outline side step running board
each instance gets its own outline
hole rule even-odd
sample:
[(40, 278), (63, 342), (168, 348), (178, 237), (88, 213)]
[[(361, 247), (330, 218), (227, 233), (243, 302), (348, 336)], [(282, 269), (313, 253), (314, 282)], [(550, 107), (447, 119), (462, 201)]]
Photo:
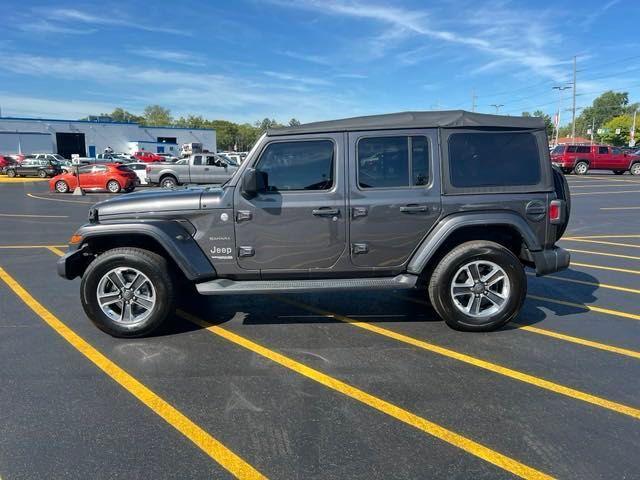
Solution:
[(197, 284), (197, 289), (200, 294), (207, 295), (240, 294), (251, 294), (258, 293), (262, 294), (275, 293), (324, 291), (339, 290), (380, 289), (409, 289), (414, 287), (418, 277), (410, 274), (403, 274), (392, 277), (334, 279), (284, 280), (265, 280), (237, 281), (226, 279), (218, 279)]

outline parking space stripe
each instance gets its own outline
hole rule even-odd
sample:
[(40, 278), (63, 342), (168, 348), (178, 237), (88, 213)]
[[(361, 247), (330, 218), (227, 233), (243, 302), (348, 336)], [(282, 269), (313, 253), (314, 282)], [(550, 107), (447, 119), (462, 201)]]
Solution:
[(12, 214), (0, 213), (0, 217), (9, 217), (30, 218), (69, 218), (68, 216), (64, 215), (45, 215), (23, 214)]
[(318, 314), (331, 314), (336, 319), (362, 329), (435, 353), (532, 385), (544, 389), (616, 412), (640, 420), (640, 409), (615, 402), (568, 387), (522, 372), (512, 369), (443, 347), (438, 346), (397, 332), (368, 323), (361, 322), (351, 318), (332, 312), (325, 311), (321, 309), (292, 300), (278, 297), (280, 301)]
[(581, 239), (602, 238), (606, 239), (611, 238), (640, 238), (640, 234), (628, 234), (618, 235), (615, 234), (611, 235), (601, 235), (579, 236), (575, 236), (571, 235), (571, 236), (564, 237), (562, 238)]
[(587, 188), (608, 187), (617, 187), (626, 188), (626, 185), (612, 184), (605, 184), (595, 183), (585, 182), (577, 184), (576, 182), (570, 184), (570, 188), (572, 189), (577, 188)]
[[(576, 249), (571, 249), (567, 248), (566, 250), (570, 252), (581, 253), (593, 255), (604, 256), (618, 258), (622, 258), (634, 260), (640, 260), (640, 257), (636, 256), (631, 256), (627, 255), (619, 254), (608, 253), (595, 251)], [(573, 262), (570, 263), (573, 264)]]
[(87, 204), (93, 204), (97, 202), (90, 202), (75, 200), (71, 200), (55, 198), (50, 198), (38, 196), (30, 193), (25, 194), (31, 198), (43, 200), (54, 201), (70, 203)]
[(620, 190), (618, 191), (613, 191), (591, 192), (584, 192), (572, 193), (571, 195), (572, 197), (576, 196), (593, 195), (617, 194), (630, 193), (640, 193), (640, 190)]
[[(624, 292), (636, 294), (640, 294), (640, 289), (637, 289), (602, 283), (585, 281), (566, 277), (562, 277), (553, 275), (545, 275), (544, 278), (578, 284), (592, 286), (600, 288), (609, 289)], [(527, 275), (534, 277), (536, 276), (535, 273), (527, 272)]]
[(528, 466), (472, 440), (454, 432), (402, 408), (312, 368), (306, 365), (274, 351), (219, 326), (214, 325), (184, 311), (178, 311), (181, 317), (235, 344), (251, 351), (331, 389), (347, 396), (432, 436), (444, 441), (500, 468), (526, 479), (551, 479), (549, 475)]
[(636, 245), (624, 243), (606, 241), (602, 240), (585, 239), (581, 238), (567, 237), (562, 239), (562, 241), (576, 242), (589, 243), (616, 246), (631, 248), (640, 248), (640, 245)]
[(625, 273), (640, 275), (640, 270), (634, 270), (607, 266), (588, 264), (571, 261), (571, 266), (576, 266), (595, 269), (599, 269), (618, 272)]
[(0, 266), (0, 279), (32, 310), (57, 333), (100, 369), (170, 425), (181, 433), (210, 457), (235, 476), (242, 479), (264, 479), (263, 475), (192, 421), (178, 410), (101, 353), (77, 334), (41, 304)]
[(527, 297), (533, 299), (556, 304), (574, 307), (582, 309), (614, 316), (636, 320), (640, 320), (640, 315), (630, 313), (616, 310), (608, 309), (591, 305), (577, 303), (546, 297), (528, 294)]
[(603, 210), (607, 210), (611, 211), (620, 210), (635, 210), (640, 209), (640, 206), (633, 206), (629, 207), (602, 207), (598, 209)]
[(61, 250), (55, 246), (47, 246), (46, 248), (53, 253), (59, 256), (63, 256), (65, 253)]
[(58, 249), (61, 248), (65, 248), (68, 246), (66, 245), (2, 245), (4, 246), (0, 246), (0, 249), (47, 249), (54, 248)]

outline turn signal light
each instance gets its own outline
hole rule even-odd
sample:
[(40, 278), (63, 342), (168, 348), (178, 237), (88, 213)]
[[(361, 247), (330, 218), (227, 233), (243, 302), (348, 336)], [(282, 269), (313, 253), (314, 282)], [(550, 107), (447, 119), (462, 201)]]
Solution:
[(83, 237), (80, 235), (75, 234), (73, 235), (72, 235), (69, 241), (70, 244), (77, 244), (82, 242)]

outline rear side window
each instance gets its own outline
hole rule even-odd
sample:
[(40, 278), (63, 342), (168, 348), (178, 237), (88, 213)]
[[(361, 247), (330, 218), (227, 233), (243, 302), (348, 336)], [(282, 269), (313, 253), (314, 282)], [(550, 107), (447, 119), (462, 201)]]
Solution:
[(577, 149), (577, 153), (590, 153), (591, 151), (590, 147), (588, 146), (578, 146)]
[(460, 188), (477, 187), (501, 187), (531, 185), (539, 184), (541, 177), (538, 144), (534, 135), (527, 132), (511, 132), (505, 133), (489, 132), (475, 133), (456, 133), (449, 136), (448, 144), (450, 181), (452, 186)]
[(429, 158), (428, 139), (423, 136), (389, 136), (385, 137), (377, 137), (363, 138), (358, 141), (358, 184), (361, 189), (378, 188), (393, 188), (419, 186), (427, 185), (429, 181)]
[(332, 188), (334, 181), (334, 145), (332, 141), (326, 140), (315, 140), (311, 141), (285, 142), (270, 143), (262, 154), (257, 166), (260, 171), (268, 173), (268, 190), (273, 192), (278, 191), (327, 190)]
[(608, 147), (604, 147), (600, 146), (602, 147), (598, 147), (598, 153), (601, 154), (608, 154)]
[(576, 153), (577, 151), (577, 146), (572, 146), (574, 145), (567, 147), (567, 153)]

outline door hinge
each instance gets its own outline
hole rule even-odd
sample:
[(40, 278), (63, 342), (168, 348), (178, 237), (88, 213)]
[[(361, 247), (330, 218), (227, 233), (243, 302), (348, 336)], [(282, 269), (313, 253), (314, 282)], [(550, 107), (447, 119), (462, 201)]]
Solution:
[(255, 252), (254, 248), (250, 246), (240, 246), (238, 250), (238, 256), (241, 257), (249, 257), (254, 256)]
[(237, 213), (236, 217), (236, 221), (239, 222), (247, 220), (250, 220), (252, 217), (252, 212), (248, 210), (239, 210)]
[(352, 217), (354, 218), (367, 216), (368, 215), (368, 211), (366, 207), (353, 207), (352, 212)]
[(351, 247), (352, 253), (353, 254), (364, 254), (368, 253), (368, 244), (366, 243), (352, 243)]

